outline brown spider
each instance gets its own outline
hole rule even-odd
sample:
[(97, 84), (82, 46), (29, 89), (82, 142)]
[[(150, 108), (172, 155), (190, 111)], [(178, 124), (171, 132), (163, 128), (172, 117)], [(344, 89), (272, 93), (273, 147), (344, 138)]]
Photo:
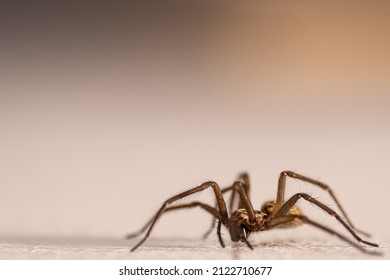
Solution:
[[(284, 171), (280, 173), (276, 200), (264, 203), (260, 211), (254, 209), (249, 198), (249, 187), (250, 189), (249, 176), (245, 173), (241, 174), (238, 181), (234, 182), (232, 186), (221, 189), (216, 182), (210, 181), (204, 183), (199, 186), (178, 194), (166, 200), (154, 216), (137, 232), (127, 235), (127, 238), (136, 237), (148, 229), (144, 238), (135, 245), (130, 251), (136, 250), (149, 236), (156, 222), (164, 212), (185, 208), (200, 207), (208, 212), (218, 221), (217, 226), (217, 233), (219, 241), (222, 247), (226, 247), (221, 234), (221, 226), (224, 225), (229, 231), (231, 239), (234, 243), (240, 241), (245, 243), (250, 249), (254, 249), (248, 240), (248, 236), (253, 232), (263, 231), (275, 228), (285, 228), (294, 227), (304, 223), (311, 225), (336, 236), (360, 250), (364, 252), (369, 252), (346, 237), (327, 227), (314, 221), (303, 215), (296, 205), (297, 200), (301, 198), (317, 206), (336, 219), (344, 226), (357, 241), (375, 247), (379, 246), (374, 243), (366, 241), (359, 237), (355, 231), (367, 236), (368, 234), (356, 229), (352, 224), (346, 213), (336, 198), (329, 186), (319, 181), (306, 177), (291, 171)], [(295, 178), (312, 184), (321, 188), (329, 193), (344, 217), (345, 221), (336, 212), (306, 193), (298, 193), (294, 195), (286, 201), (284, 200), (286, 181), (287, 177)], [(196, 201), (189, 203), (168, 207), (169, 205), (178, 200), (204, 190), (210, 187), (213, 189), (218, 207), (218, 209), (209, 205)], [(230, 217), (222, 193), (232, 191), (229, 209)], [(237, 192), (239, 196), (239, 202), (238, 209), (233, 212), (233, 205)], [(212, 228), (204, 235), (207, 236)]]

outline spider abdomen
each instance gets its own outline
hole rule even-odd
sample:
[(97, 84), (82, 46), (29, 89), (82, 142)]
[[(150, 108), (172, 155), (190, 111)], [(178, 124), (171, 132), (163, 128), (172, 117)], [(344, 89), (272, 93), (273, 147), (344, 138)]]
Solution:
[[(275, 201), (267, 201), (262, 205), (261, 212), (265, 213), (268, 216), (273, 216), (275, 215), (277, 211), (275, 208)], [(295, 227), (303, 223), (302, 222), (302, 221), (298, 219), (293, 220), (293, 221), (276, 226), (279, 228), (288, 228)], [(295, 205), (293, 205), (288, 211), (285, 215), (302, 215), (302, 213), (300, 209)]]
[[(298, 226), (302, 224), (303, 223), (301, 219), (295, 219), (288, 223), (282, 224), (277, 228), (289, 228)], [(302, 214), (301, 210), (296, 206), (294, 204), (294, 206), (290, 208), (290, 209), (287, 213), (287, 215), (292, 215), (301, 216)]]

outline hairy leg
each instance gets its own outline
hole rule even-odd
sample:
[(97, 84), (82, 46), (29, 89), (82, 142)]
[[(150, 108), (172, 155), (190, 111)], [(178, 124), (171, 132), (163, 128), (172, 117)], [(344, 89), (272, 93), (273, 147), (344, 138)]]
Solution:
[[(277, 219), (279, 217), (285, 216), (289, 210), (294, 205), (295, 205), (298, 200), (298, 199), (302, 198), (311, 203), (322, 209), (327, 213), (339, 221), (351, 234), (356, 240), (360, 242), (371, 246), (378, 247), (378, 245), (374, 243), (369, 242), (362, 239), (356, 234), (351, 226), (347, 223), (333, 210), (327, 206), (305, 193), (297, 193), (290, 198), (279, 210), (274, 216), (273, 219)], [(290, 215), (293, 216), (295, 215)]]
[[(270, 228), (295, 221), (297, 221), (311, 225), (320, 229), (328, 233), (336, 236), (340, 239), (354, 247), (359, 250), (365, 253), (376, 255), (380, 255), (380, 253), (376, 252), (372, 252), (367, 250), (364, 248), (359, 246), (348, 238), (341, 234), (335, 231), (328, 227), (314, 221), (313, 221), (305, 216), (299, 215), (284, 215), (286, 216), (281, 216), (273, 218), (272, 218), (268, 221), (267, 226)], [(377, 245), (372, 243), (367, 244), (373, 246), (377, 247)]]
[(328, 193), (334, 201), (341, 212), (341, 213), (345, 218), (350, 227), (356, 231), (368, 237), (369, 234), (354, 227), (351, 221), (338, 200), (331, 189), (327, 184), (299, 174), (291, 171), (282, 171), (279, 178), (278, 185), (277, 196), (275, 206), (276, 212), (281, 208), (285, 201), (284, 200), (285, 191), (286, 183), (286, 178), (288, 177), (297, 179), (302, 181), (307, 182), (319, 187)]
[[(190, 208), (199, 207), (205, 210), (211, 214), (212, 216), (213, 214), (213, 221), (215, 217), (216, 218), (219, 218), (219, 213), (216, 208), (214, 208), (206, 204), (196, 201), (189, 203), (175, 206), (167, 207), (163, 212), (163, 214), (176, 210)], [(128, 234), (126, 237), (128, 239), (136, 237), (141, 234), (150, 226), (154, 219), (154, 215), (141, 229), (133, 233)]]
[[(223, 194), (232, 191), (232, 192), (229, 203), (229, 213), (232, 213), (234, 210), (235, 200), (237, 193), (235, 188), (234, 187), (234, 183), (233, 185), (225, 188), (222, 188), (221, 191)], [(249, 198), (250, 184), (250, 179), (248, 174), (244, 172), (239, 175), (238, 178), (244, 184), (243, 186), (246, 194)], [(213, 219), (211, 225), (207, 231), (203, 234), (203, 239), (207, 238), (215, 227), (216, 221), (217, 220)], [(242, 201), (240, 199), (238, 206), (238, 208), (243, 208), (245, 207)]]
[(205, 190), (210, 187), (212, 188), (216, 197), (218, 208), (219, 214), (219, 218), (225, 226), (228, 222), (228, 214), (226, 206), (221, 190), (216, 182), (210, 181), (206, 182), (199, 186), (178, 194), (166, 200), (162, 205), (153, 218), (145, 235), (143, 239), (134, 246), (131, 250), (131, 252), (135, 251), (140, 245), (144, 243), (149, 236), (155, 224), (164, 211), (169, 205), (178, 200), (198, 192)]

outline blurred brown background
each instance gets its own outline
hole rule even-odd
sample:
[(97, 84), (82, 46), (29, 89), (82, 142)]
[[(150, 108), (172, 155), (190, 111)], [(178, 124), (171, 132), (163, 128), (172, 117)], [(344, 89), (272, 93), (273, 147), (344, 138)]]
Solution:
[[(0, 235), (4, 238), (11, 236), (60, 237), (122, 237), (125, 233), (139, 228), (169, 196), (210, 179), (226, 187), (240, 171), (250, 171), (253, 187), (252, 197), (255, 207), (275, 196), (279, 172), (287, 168), (321, 180), (331, 185), (356, 225), (372, 233), (378, 242), (388, 237), (389, 225), (385, 210), (390, 192), (388, 177), (390, 150), (390, 96), (390, 1), (100, 1), (55, 3), (1, 4), (0, 32)], [(198, 210), (173, 214), (161, 221), (155, 236), (197, 237), (209, 226), (210, 217)], [(327, 195), (316, 188), (290, 181), (290, 194), (304, 189), (327, 204), (334, 206)], [(319, 211), (303, 206), (311, 218), (338, 226)], [(209, 192), (194, 196), (198, 200), (210, 200), (213, 195)]]

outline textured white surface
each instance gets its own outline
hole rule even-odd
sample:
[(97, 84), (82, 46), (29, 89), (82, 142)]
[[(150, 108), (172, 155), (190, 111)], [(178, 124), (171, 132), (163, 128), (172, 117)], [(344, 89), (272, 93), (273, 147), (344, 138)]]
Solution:
[(380, 244), (380, 248), (374, 249), (364, 246), (370, 254), (363, 253), (350, 246), (336, 240), (329, 240), (326, 236), (321, 238), (310, 236), (303, 240), (302, 237), (282, 239), (283, 235), (276, 234), (277, 238), (271, 238), (266, 242), (261, 242), (258, 237), (251, 240), (254, 250), (250, 250), (243, 244), (228, 244), (225, 248), (221, 248), (218, 242), (212, 238), (205, 240), (195, 239), (156, 239), (152, 238), (134, 252), (130, 253), (129, 250), (136, 242), (119, 239), (90, 239), (86, 238), (72, 239), (31, 239), (21, 238), (0, 242), (0, 259), (186, 259), (277, 259), (354, 259), (390, 259), (390, 247), (389, 243)]

